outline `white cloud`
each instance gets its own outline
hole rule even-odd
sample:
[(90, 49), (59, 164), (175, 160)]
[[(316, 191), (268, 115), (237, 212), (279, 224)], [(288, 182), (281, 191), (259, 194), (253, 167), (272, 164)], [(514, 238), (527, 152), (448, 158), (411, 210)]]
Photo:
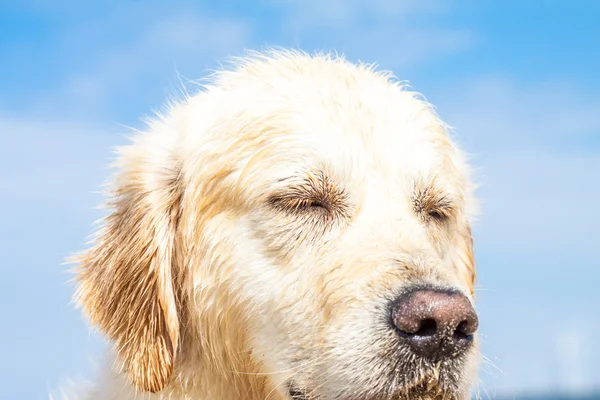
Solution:
[(600, 197), (600, 187), (593, 182), (600, 182), (600, 155), (560, 155), (532, 150), (522, 150), (489, 157), (484, 155), (480, 158), (484, 165), (481, 175), (482, 186), (481, 191), (483, 213), (477, 229), (485, 246), (492, 246), (530, 254), (541, 251), (560, 253), (566, 251), (591, 253), (597, 247), (597, 225), (600, 220), (600, 211), (595, 205)]
[[(480, 316), (480, 331), (482, 339), (483, 354), (490, 359), (494, 366), (484, 363), (480, 371), (481, 385), (488, 392), (496, 392), (506, 396), (518, 396), (524, 393), (557, 393), (578, 394), (599, 388), (600, 383), (594, 369), (594, 361), (600, 357), (600, 347), (592, 339), (591, 335), (600, 328), (600, 321), (594, 313), (595, 307), (573, 299), (572, 291), (578, 289), (566, 287), (552, 296), (540, 291), (538, 287), (532, 286), (529, 294), (519, 294), (509, 286), (505, 286), (493, 292), (484, 292), (479, 294), (478, 309)], [(538, 285), (545, 285), (549, 277), (541, 275), (538, 279)]]
[(250, 32), (249, 26), (243, 21), (230, 18), (213, 17), (206, 15), (192, 15), (184, 13), (165, 19), (161, 19), (149, 28), (143, 41), (145, 46), (149, 49), (160, 49), (180, 56), (193, 55), (199, 52), (213, 55), (220, 55), (239, 51), (239, 46), (246, 42)]
[(425, 13), (436, 14), (446, 10), (447, 2), (440, 0), (423, 0), (418, 2), (401, 0), (334, 0), (330, 1), (308, 0), (300, 2), (292, 0), (271, 0), (270, 3), (287, 8), (289, 14), (288, 22), (292, 22), (295, 27), (309, 27), (316, 24), (323, 24), (324, 26), (336, 28), (354, 26), (362, 17), (369, 16), (382, 20), (388, 20), (392, 19), (399, 23), (405, 22), (409, 17)]
[(558, 371), (560, 375), (564, 377), (563, 384), (563, 390), (569, 393), (579, 394), (588, 392), (595, 382), (591, 382), (591, 372), (594, 367), (593, 357), (590, 351), (594, 346), (594, 342), (591, 337), (591, 329), (581, 329), (585, 327), (589, 328), (587, 321), (584, 319), (580, 321), (574, 321), (565, 328), (560, 329), (556, 341), (556, 351), (559, 367)]
[[(14, 211), (8, 218), (18, 217), (19, 213), (28, 213), (27, 208), (18, 206), (23, 202), (46, 204), (51, 207), (67, 208), (73, 199), (95, 198), (95, 206), (100, 203), (100, 196), (90, 194), (99, 191), (109, 172), (106, 166), (113, 156), (112, 149), (116, 146), (126, 142), (126, 129), (115, 126), (93, 126), (56, 120), (0, 115), (0, 130), (3, 144), (0, 148), (0, 179), (3, 183), (3, 195), (0, 201), (4, 209), (10, 209)], [(73, 213), (90, 211), (73, 208)]]
[(164, 90), (177, 84), (175, 71), (180, 71), (192, 78), (198, 78), (205, 74), (208, 67), (214, 67), (216, 63), (231, 55), (237, 54), (246, 46), (253, 34), (253, 27), (248, 21), (241, 19), (220, 17), (188, 7), (155, 4), (138, 3), (121, 7), (117, 12), (84, 25), (73, 25), (64, 30), (64, 40), (60, 41), (57, 57), (77, 59), (76, 74), (66, 76), (57, 90), (45, 94), (34, 100), (34, 111), (44, 115), (61, 115), (66, 119), (86, 119), (118, 114), (119, 108), (116, 104), (121, 97), (124, 101), (145, 98), (148, 92), (161, 91), (156, 97), (164, 98)]
[(475, 155), (474, 162), (480, 166), (478, 177), (482, 185), (480, 192), (483, 202), (483, 213), (478, 228), (484, 242), (516, 250), (533, 252), (548, 248), (590, 251), (596, 246), (593, 239), (600, 216), (600, 210), (593, 206), (600, 196), (600, 187), (592, 183), (600, 181), (600, 140), (593, 145), (594, 138), (600, 138), (600, 104), (587, 100), (585, 94), (573, 88), (552, 84), (540, 84), (533, 87), (519, 87), (507, 78), (485, 78), (443, 88), (434, 95), (443, 118), (456, 128), (456, 137)]
[(429, 29), (411, 28), (399, 29), (395, 24), (391, 23), (376, 26), (358, 35), (351, 41), (352, 45), (351, 49), (354, 54), (360, 54), (365, 61), (375, 61), (389, 69), (400, 72), (409, 67), (413, 68), (430, 61), (467, 50), (477, 43), (477, 37), (473, 32), (466, 29), (451, 29), (437, 28)]
[[(282, 25), (283, 36), (300, 47), (316, 43), (328, 50), (335, 50), (346, 53), (351, 57), (359, 57), (365, 61), (378, 63), (386, 67), (395, 69), (412, 67), (431, 60), (467, 50), (476, 44), (478, 39), (474, 32), (463, 28), (443, 28), (436, 23), (435, 18), (447, 11), (445, 1), (428, 1), (416, 2), (381, 0), (375, 1), (345, 1), (341, 0), (327, 1), (310, 0), (301, 2), (289, 1), (274, 1), (285, 10), (285, 19)], [(423, 20), (429, 20), (424, 25)]]
[(575, 143), (585, 137), (600, 134), (600, 104), (597, 99), (592, 99), (582, 91), (561, 82), (547, 82), (521, 87), (509, 78), (500, 76), (487, 76), (472, 79), (468, 82), (445, 89), (447, 96), (441, 96), (446, 112), (452, 119), (452, 123), (460, 129), (467, 126), (471, 131), (466, 133), (490, 149), (503, 150), (505, 146), (534, 147), (550, 148), (558, 144)]

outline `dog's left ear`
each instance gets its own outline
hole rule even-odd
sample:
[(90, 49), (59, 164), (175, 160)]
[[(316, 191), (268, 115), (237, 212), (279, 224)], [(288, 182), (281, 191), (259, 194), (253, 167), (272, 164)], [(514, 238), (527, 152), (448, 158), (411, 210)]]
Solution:
[(462, 271), (465, 276), (466, 282), (468, 283), (471, 294), (474, 294), (474, 289), (476, 278), (475, 262), (473, 241), (471, 227), (467, 226), (461, 234), (461, 242), (459, 251), (459, 255)]
[(176, 262), (176, 250), (175, 246), (182, 191), (178, 182), (179, 173), (169, 161), (164, 149), (152, 148), (146, 149), (138, 143), (122, 149), (115, 183), (110, 204), (113, 212), (104, 220), (93, 247), (74, 259), (78, 264), (76, 280), (79, 284), (76, 295), (76, 300), (90, 319), (116, 346), (121, 369), (127, 372), (137, 390), (156, 392), (164, 388), (173, 370), (180, 340), (180, 325), (178, 313), (182, 296), (181, 288), (174, 284), (174, 277), (179, 281), (183, 273)]

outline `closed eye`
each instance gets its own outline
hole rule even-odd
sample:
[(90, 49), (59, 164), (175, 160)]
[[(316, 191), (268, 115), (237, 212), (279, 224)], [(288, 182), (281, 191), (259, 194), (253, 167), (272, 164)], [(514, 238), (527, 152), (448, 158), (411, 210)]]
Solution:
[(442, 221), (446, 219), (447, 217), (448, 216), (443, 213), (439, 211), (433, 210), (428, 212), (429, 217), (438, 221)]
[(329, 211), (331, 204), (325, 199), (306, 197), (301, 197), (296, 193), (281, 193), (269, 197), (269, 203), (274, 207), (282, 211), (290, 212), (311, 211)]
[(438, 222), (443, 222), (449, 219), (452, 213), (452, 208), (450, 208), (440, 207), (440, 208), (428, 210), (427, 212), (427, 216), (432, 220), (434, 220)]
[(271, 207), (283, 212), (300, 215), (301, 214), (306, 215), (309, 213), (313, 215), (337, 217), (348, 217), (349, 207), (346, 193), (337, 185), (330, 180), (321, 172), (316, 172), (299, 179), (295, 184), (282, 188), (271, 194), (268, 198), (268, 202)]
[(444, 223), (451, 218), (455, 211), (454, 203), (452, 199), (449, 195), (445, 194), (431, 186), (417, 186), (413, 195), (413, 205), (415, 213), (419, 216), (426, 222)]

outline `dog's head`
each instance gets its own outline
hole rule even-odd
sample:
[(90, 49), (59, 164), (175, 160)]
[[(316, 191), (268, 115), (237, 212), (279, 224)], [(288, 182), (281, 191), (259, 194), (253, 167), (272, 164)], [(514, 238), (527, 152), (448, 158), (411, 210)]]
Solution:
[(472, 307), (474, 270), (469, 218), (474, 208), (466, 161), (429, 105), (386, 75), (333, 57), (280, 53), (243, 60), (234, 71), (220, 73), (204, 91), (175, 106), (121, 151), (111, 204), (113, 212), (108, 216), (94, 246), (80, 257), (78, 299), (92, 321), (115, 343), (120, 365), (139, 390), (158, 391), (173, 384), (203, 386), (206, 393), (219, 393), (210, 384), (290, 399), (365, 399), (468, 398), (477, 363), (477, 317)]

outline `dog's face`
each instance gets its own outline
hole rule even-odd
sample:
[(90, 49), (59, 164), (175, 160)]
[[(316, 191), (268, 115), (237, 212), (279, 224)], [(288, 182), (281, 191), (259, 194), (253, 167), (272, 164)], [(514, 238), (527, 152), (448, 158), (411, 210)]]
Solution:
[[(140, 390), (159, 391), (173, 381), (188, 382), (194, 374), (223, 375), (229, 382), (288, 399), (371, 399), (468, 398), (477, 363), (476, 316), (472, 308), (474, 273), (469, 217), (473, 210), (472, 190), (463, 157), (449, 138), (444, 127), (426, 103), (370, 68), (354, 66), (338, 59), (282, 54), (248, 61), (235, 71), (221, 74), (206, 91), (173, 108), (169, 116), (157, 122), (122, 153), (111, 214), (96, 246), (81, 256), (79, 299), (92, 320), (115, 342), (123, 367)], [(244, 385), (244, 373), (262, 378)], [(200, 385), (210, 385), (214, 378), (205, 378)]]

